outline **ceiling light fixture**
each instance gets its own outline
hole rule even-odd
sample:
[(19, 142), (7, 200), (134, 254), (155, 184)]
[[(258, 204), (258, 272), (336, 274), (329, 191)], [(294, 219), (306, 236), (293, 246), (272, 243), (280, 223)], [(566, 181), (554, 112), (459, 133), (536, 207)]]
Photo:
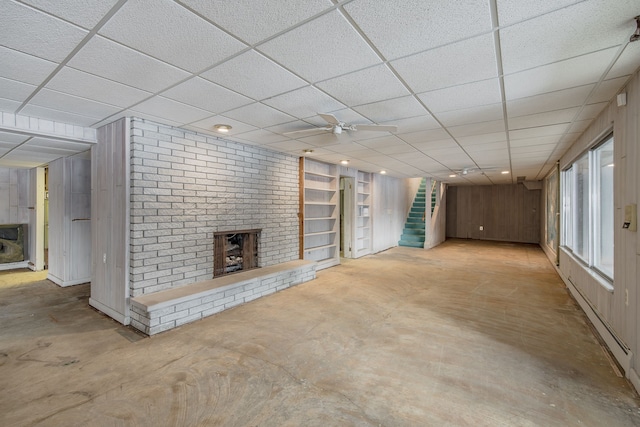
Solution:
[(381, 174), (383, 175), (387, 173), (386, 170), (381, 170), (380, 173)]
[(509, 171), (505, 171), (507, 170), (503, 171), (500, 173), (504, 175), (509, 174)]
[(228, 133), (232, 128), (232, 126), (231, 125), (223, 124), (217, 124), (213, 126), (215, 130), (219, 131), (217, 132)]
[(340, 163), (344, 165), (345, 165), (349, 164), (349, 160), (341, 160), (341, 161)]
[(450, 174), (449, 176), (450, 178), (454, 178), (457, 177), (457, 174)]
[(640, 40), (640, 15), (634, 18), (636, 21), (636, 25), (637, 27), (635, 31), (630, 38), (629, 42), (634, 42)]
[(305, 149), (304, 148), (303, 153), (307, 154), (311, 154), (315, 151), (312, 149)]

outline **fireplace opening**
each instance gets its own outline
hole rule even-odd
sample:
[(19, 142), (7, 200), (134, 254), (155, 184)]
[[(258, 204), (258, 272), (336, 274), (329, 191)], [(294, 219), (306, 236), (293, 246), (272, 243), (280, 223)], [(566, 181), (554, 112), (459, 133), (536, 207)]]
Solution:
[(241, 271), (258, 268), (258, 239), (261, 229), (253, 229), (251, 230), (245, 230), (218, 232), (214, 233), (214, 271), (213, 276), (217, 277)]

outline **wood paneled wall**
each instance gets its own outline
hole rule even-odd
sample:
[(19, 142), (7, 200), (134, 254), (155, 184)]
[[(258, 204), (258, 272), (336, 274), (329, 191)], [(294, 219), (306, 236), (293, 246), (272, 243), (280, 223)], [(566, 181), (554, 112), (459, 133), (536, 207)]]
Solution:
[[(637, 204), (640, 200), (640, 151), (639, 147), (640, 135), (640, 72), (636, 72), (625, 87), (619, 92), (626, 92), (628, 102), (623, 106), (618, 106), (615, 97), (563, 156), (560, 161), (560, 170), (565, 169), (577, 158), (600, 141), (600, 139), (613, 129), (614, 141), (614, 276), (613, 291), (601, 285), (597, 277), (586, 270), (583, 264), (570, 256), (566, 248), (560, 248), (560, 272), (566, 280), (570, 280), (581, 295), (589, 304), (585, 311), (593, 309), (597, 318), (612, 331), (612, 337), (603, 336), (612, 348), (617, 345), (616, 340), (621, 340), (631, 351), (626, 373), (638, 390), (640, 390), (640, 303), (640, 281), (637, 276), (640, 269), (640, 235), (636, 232), (623, 229), (624, 207), (630, 204)], [(624, 361), (619, 358), (619, 362), (624, 366)]]
[(446, 236), (452, 238), (463, 238), (530, 243), (539, 243), (540, 233), (540, 204), (541, 190), (528, 190), (522, 183), (513, 185), (475, 186), (449, 186), (446, 201)]
[(124, 324), (129, 324), (129, 250), (130, 234), (129, 225), (130, 169), (129, 118), (124, 118), (99, 128), (97, 134), (98, 143), (92, 147), (91, 172), (91, 184), (92, 190), (91, 203), (92, 219), (91, 223), (92, 243), (92, 275), (90, 304), (94, 307)]
[(91, 278), (91, 162), (87, 152), (81, 154), (56, 160), (49, 163), (49, 265), (48, 278), (59, 285), (66, 286), (89, 282)]

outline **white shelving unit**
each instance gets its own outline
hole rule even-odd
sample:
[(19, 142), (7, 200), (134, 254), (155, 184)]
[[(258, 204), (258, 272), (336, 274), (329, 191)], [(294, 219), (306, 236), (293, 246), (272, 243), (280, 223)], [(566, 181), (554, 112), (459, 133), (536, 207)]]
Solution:
[(301, 257), (306, 260), (312, 260), (318, 262), (318, 270), (339, 264), (339, 192), (337, 172), (337, 166), (324, 163), (305, 158), (301, 162), (301, 200), (303, 216), (302, 221), (302, 230)]
[(371, 253), (371, 173), (358, 171), (357, 178), (356, 223), (356, 233), (355, 256), (360, 257)]

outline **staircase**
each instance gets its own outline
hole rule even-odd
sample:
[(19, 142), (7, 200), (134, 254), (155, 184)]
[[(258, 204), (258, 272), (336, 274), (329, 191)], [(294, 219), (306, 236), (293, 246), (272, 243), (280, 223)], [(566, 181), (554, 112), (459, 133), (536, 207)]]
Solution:
[(422, 248), (424, 247), (425, 237), (425, 220), (426, 198), (426, 178), (423, 178), (418, 189), (417, 193), (407, 219), (405, 225), (401, 239), (398, 243), (399, 246)]

